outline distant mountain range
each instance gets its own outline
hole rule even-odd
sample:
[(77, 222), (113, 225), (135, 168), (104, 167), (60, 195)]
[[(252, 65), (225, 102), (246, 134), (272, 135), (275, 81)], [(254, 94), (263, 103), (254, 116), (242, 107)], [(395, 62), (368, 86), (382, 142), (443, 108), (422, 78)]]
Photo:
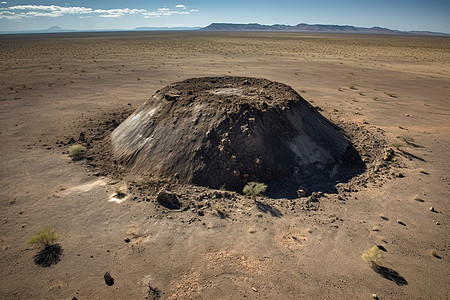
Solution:
[(0, 31), (0, 34), (21, 34), (44, 33), (61, 33), (84, 32), (116, 32), (137, 31), (189, 31), (198, 30), (202, 27), (138, 27), (134, 29), (102, 29), (86, 30), (82, 30), (64, 29), (58, 26), (52, 26), (47, 29), (35, 30), (31, 30), (9, 31)]
[(313, 25), (302, 23), (295, 25), (284, 25), (280, 24), (272, 25), (264, 25), (256, 23), (243, 24), (225, 23), (213, 23), (205, 27), (138, 27), (134, 29), (114, 29), (92, 30), (80, 30), (64, 29), (58, 26), (52, 26), (48, 29), (38, 30), (6, 31), (0, 31), (1, 34), (58, 33), (85, 32), (114, 32), (137, 31), (193, 31), (197, 30), (202, 31), (245, 31), (282, 32), (318, 33), (348, 33), (371, 34), (400, 35), (417, 35), (440, 36), (450, 36), (449, 34), (425, 31), (402, 31), (379, 27), (366, 28), (347, 25), (327, 25), (315, 24)]
[(222, 23), (213, 23), (199, 30), (205, 31), (279, 31), (292, 32), (315, 33), (349, 33), (372, 34), (402, 35), (426, 35), (449, 36), (449, 34), (440, 33), (425, 31), (402, 31), (379, 27), (366, 28), (364, 27), (358, 27), (347, 25), (326, 25), (316, 24), (312, 25), (301, 23), (293, 26), (289, 25), (276, 24), (274, 25), (264, 25), (256, 23), (244, 24)]
[(198, 30), (202, 28), (203, 27), (137, 27), (133, 30), (140, 31), (171, 31), (169, 30), (176, 31), (195, 30)]

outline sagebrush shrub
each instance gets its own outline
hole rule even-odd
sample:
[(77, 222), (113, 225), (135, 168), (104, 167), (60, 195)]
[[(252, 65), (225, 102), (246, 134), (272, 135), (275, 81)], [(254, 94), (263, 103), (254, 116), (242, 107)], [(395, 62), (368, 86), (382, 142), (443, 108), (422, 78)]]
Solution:
[(253, 197), (254, 198), (263, 194), (264, 194), (268, 186), (263, 183), (255, 182), (249, 182), (244, 186), (243, 191), (243, 193), (247, 196)]
[(28, 240), (28, 243), (32, 245), (47, 246), (48, 246), (54, 243), (57, 239), (58, 235), (55, 230), (50, 227), (47, 227), (40, 230)]
[(369, 263), (371, 267), (379, 266), (381, 264), (383, 252), (379, 247), (375, 245), (369, 249), (366, 250), (362, 253), (361, 258), (365, 261)]

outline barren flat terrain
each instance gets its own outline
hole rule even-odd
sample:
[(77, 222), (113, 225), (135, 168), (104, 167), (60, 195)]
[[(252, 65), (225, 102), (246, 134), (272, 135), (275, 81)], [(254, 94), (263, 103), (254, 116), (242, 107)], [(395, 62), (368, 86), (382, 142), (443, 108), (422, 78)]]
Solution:
[[(450, 275), (450, 179), (450, 39), (437, 37), (342, 35), (311, 35), (287, 33), (124, 32), (113, 33), (23, 35), (0, 35), (0, 185), (0, 294), (2, 299), (372, 299), (374, 294), (380, 299), (448, 299)], [(289, 85), (340, 128), (356, 147), (366, 165), (365, 172), (348, 181), (337, 183), (335, 191), (309, 191), (323, 194), (292, 199), (258, 197), (256, 201), (238, 193), (179, 183), (176, 178), (137, 177), (120, 171), (111, 158), (109, 132), (159, 90), (173, 82), (204, 76), (238, 76), (261, 77)], [(55, 228), (62, 251), (59, 262), (48, 267), (37, 266), (33, 259), (38, 250), (27, 243), (31, 236), (46, 225)], [(175, 193), (181, 204), (181, 209), (169, 210), (154, 200), (161, 187)], [(376, 245), (383, 253), (382, 268), (373, 268), (361, 258), (362, 252)], [(74, 161), (68, 157), (68, 147), (75, 142), (87, 146), (86, 159)], [(114, 285), (104, 284), (106, 271), (114, 278)], [(119, 189), (125, 196), (109, 201)]]

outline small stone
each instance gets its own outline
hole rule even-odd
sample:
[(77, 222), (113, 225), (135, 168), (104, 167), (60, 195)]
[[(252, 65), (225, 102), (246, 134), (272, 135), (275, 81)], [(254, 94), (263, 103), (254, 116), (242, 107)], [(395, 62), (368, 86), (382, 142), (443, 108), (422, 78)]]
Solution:
[(372, 298), (375, 299), (379, 299), (377, 295), (378, 294), (372, 294)]
[(127, 243), (131, 242), (130, 241), (130, 239), (129, 238), (125, 238), (124, 242), (125, 241)]
[(112, 286), (114, 283), (114, 278), (109, 274), (111, 273), (107, 272), (104, 274), (104, 278), (105, 282), (108, 286)]
[(257, 289), (253, 287), (252, 286), (252, 290), (255, 292), (257, 292)]
[(319, 195), (318, 197), (317, 193), (313, 192), (309, 198), (310, 201), (313, 202), (319, 202)]
[(435, 211), (434, 207), (430, 207), (429, 210), (433, 212), (435, 212)]
[(237, 177), (240, 176), (240, 171), (238, 170), (234, 170), (233, 172), (233, 176)]
[(306, 190), (302, 189), (298, 189), (297, 192), (298, 197), (306, 197), (307, 193), (306, 195)]
[(172, 93), (168, 93), (170, 94), (167, 94), (163, 97), (168, 101), (172, 101), (177, 100), (180, 96), (180, 95)]
[(169, 209), (178, 209), (182, 206), (181, 205), (177, 198), (175, 194), (170, 192), (166, 190), (161, 190), (158, 194), (157, 199), (158, 203), (165, 207)]

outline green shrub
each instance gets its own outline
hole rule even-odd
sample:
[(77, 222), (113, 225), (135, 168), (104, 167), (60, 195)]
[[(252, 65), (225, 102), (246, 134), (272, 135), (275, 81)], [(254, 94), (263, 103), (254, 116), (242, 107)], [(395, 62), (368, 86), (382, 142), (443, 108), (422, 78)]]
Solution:
[(87, 148), (81, 145), (77, 144), (69, 147), (69, 157), (73, 158), (74, 159), (79, 158), (83, 156)]
[(32, 245), (37, 245), (46, 247), (52, 244), (56, 241), (58, 236), (55, 230), (50, 227), (47, 227), (40, 230), (28, 240), (28, 243)]
[(268, 186), (263, 183), (255, 182), (250, 182), (246, 184), (243, 189), (243, 193), (247, 196), (254, 198), (261, 195), (265, 193), (267, 187)]
[(361, 258), (365, 261), (369, 263), (371, 267), (381, 266), (381, 263), (383, 252), (379, 247), (375, 245), (369, 249), (366, 250), (362, 253)]

